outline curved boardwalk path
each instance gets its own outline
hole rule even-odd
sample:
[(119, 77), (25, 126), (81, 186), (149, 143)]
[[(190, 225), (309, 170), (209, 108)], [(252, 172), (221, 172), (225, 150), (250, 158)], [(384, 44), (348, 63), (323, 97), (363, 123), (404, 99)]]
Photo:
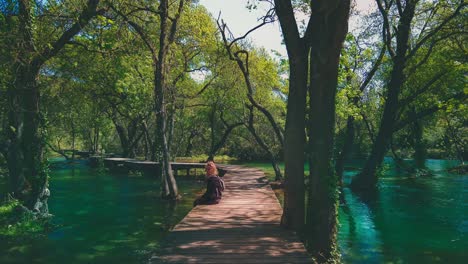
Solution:
[(262, 183), (259, 179), (264, 177), (264, 173), (257, 169), (229, 165), (220, 167), (228, 171), (224, 178), (226, 189), (220, 203), (216, 205), (201, 205), (196, 207), (169, 233), (167, 246), (151, 258), (150, 263), (240, 263), (244, 264), (251, 263), (312, 263), (311, 259), (307, 254), (303, 245), (293, 233), (279, 227), (282, 209), (273, 191), (267, 183)]

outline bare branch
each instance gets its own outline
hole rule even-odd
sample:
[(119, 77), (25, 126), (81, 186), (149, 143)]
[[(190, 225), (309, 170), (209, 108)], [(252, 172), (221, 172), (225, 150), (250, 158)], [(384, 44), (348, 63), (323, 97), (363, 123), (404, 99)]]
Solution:
[(367, 75), (364, 81), (359, 88), (362, 93), (374, 76), (380, 66), (384, 56), (385, 55), (386, 45), (382, 45), (382, 47), (378, 57), (373, 66)]
[(388, 11), (390, 7), (390, 3), (389, 5), (385, 0), (386, 5), (385, 9), (382, 4), (382, 0), (377, 0), (378, 8), (382, 16), (384, 21), (382, 29), (382, 32), (383, 40), (387, 46), (387, 49), (392, 57), (396, 57), (396, 53), (393, 48), (391, 42), (392, 44), (391, 37), (392, 37), (390, 29), (390, 25), (388, 15)]

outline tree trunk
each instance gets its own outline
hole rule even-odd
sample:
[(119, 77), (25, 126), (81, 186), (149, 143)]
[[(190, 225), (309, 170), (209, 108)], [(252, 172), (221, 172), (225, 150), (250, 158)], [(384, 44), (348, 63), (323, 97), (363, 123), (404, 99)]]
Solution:
[[(388, 149), (389, 143), (394, 131), (399, 105), (399, 99), (400, 91), (406, 79), (404, 72), (406, 65), (406, 55), (408, 48), (408, 42), (411, 31), (411, 22), (413, 18), (417, 1), (408, 1), (401, 16), (396, 33), (396, 41), (397, 47), (395, 55), (392, 58), (393, 67), (387, 87), (384, 110), (378, 134), (375, 140), (370, 154), (363, 169), (353, 180), (351, 186), (352, 190), (362, 193), (369, 191), (375, 191), (377, 183), (377, 168), (382, 164), (385, 155)], [(388, 47), (392, 43), (387, 43)]]
[(211, 110), (208, 115), (208, 117), (210, 125), (210, 133), (211, 137), (210, 138), (211, 140), (209, 154), (207, 160), (208, 161), (212, 161), (214, 160), (214, 156), (217, 151), (215, 148), (216, 143), (214, 142), (216, 141), (215, 124), (216, 105), (213, 105)]
[[(168, 125), (168, 135), (167, 135), (169, 147), (169, 152), (172, 153), (173, 153), (174, 150), (172, 146), (173, 138), (174, 134), (175, 116), (175, 112), (174, 101), (169, 112), (168, 121), (167, 119)], [(175, 158), (174, 156), (173, 158)]]
[(318, 263), (324, 263), (333, 259), (337, 256), (337, 223), (338, 181), (332, 164), (334, 140), (335, 110), (335, 98), (337, 87), (339, 58), (343, 42), (347, 33), (350, 4), (350, 0), (344, 0), (334, 5), (324, 1), (317, 10), (313, 4), (310, 24), (314, 26), (311, 33), (310, 74), (309, 103), (310, 109), (308, 126), (310, 155), (310, 177), (308, 189), (307, 228), (306, 247)]
[(425, 169), (425, 162), (427, 153), (423, 138), (423, 128), (421, 123), (418, 119), (413, 125), (413, 130), (414, 140), (413, 144), (414, 148), (414, 157), (415, 167), (418, 169)]
[(39, 100), (40, 96), (37, 81), (37, 77), (39, 73), (39, 67), (28, 65), (18, 66), (18, 74), (14, 86), (9, 89), (8, 96), (10, 108), (9, 111), (9, 122), (10, 128), (9, 132), (10, 144), (8, 152), (8, 164), (10, 179), (10, 192), (31, 210), (46, 214), (48, 213), (47, 199), (50, 194), (48, 187), (47, 170), (46, 165), (43, 161), (43, 151), (44, 143), (41, 134), (41, 119), (39, 109)]
[(344, 184), (343, 183), (343, 178), (345, 163), (348, 159), (350, 155), (352, 148), (354, 144), (355, 136), (355, 130), (354, 117), (349, 116), (347, 120), (346, 132), (345, 132), (343, 145), (341, 151), (338, 155), (335, 165), (335, 172), (337, 176), (339, 182), (340, 196), (340, 203), (343, 204), (345, 203), (345, 200), (343, 188)]
[(8, 90), (9, 115), (8, 113), (9, 125), (8, 135), (10, 142), (8, 152), (8, 163), (10, 182), (10, 192), (17, 198), (27, 207), (31, 210), (46, 214), (48, 213), (47, 199), (50, 193), (48, 189), (47, 169), (43, 159), (44, 142), (41, 133), (41, 118), (39, 110), (39, 104), (40, 94), (37, 80), (41, 64), (38, 60), (32, 58), (35, 50), (32, 32), (32, 22), (33, 16), (31, 2), (27, 1), (19, 1), (19, 20), (21, 36), (18, 62), (14, 66), (16, 74), (14, 83)]
[[(243, 124), (241, 123), (234, 123), (236, 124), (228, 125), (226, 128), (219, 142), (215, 143), (214, 140), (216, 139), (212, 138), (212, 145), (210, 149), (209, 157), (208, 157), (207, 161), (214, 161), (214, 157), (215, 155), (225, 144), (226, 143), (229, 136), (234, 129), (239, 126)], [(216, 133), (212, 133), (212, 137), (214, 137), (214, 134)]]
[(35, 33), (34, 16), (38, 14), (33, 8), (33, 2), (28, 0), (19, 0), (18, 5), (18, 22), (20, 35), (16, 44), (17, 52), (16, 62), (13, 66), (15, 70), (15, 82), (8, 89), (8, 101), (9, 105), (8, 114), (9, 126), (8, 135), (9, 139), (8, 164), (10, 179), (10, 192), (32, 211), (48, 214), (47, 200), (50, 195), (48, 188), (47, 164), (44, 160), (44, 149), (45, 139), (43, 135), (43, 124), (39, 106), (40, 98), (40, 93), (37, 81), (41, 67), (46, 61), (56, 55), (72, 37), (79, 33), (82, 28), (96, 15), (96, 10), (99, 0), (88, 0), (87, 5), (80, 14), (77, 21), (73, 24), (54, 42), (47, 43), (43, 51), (38, 51), (34, 40)]
[(71, 124), (72, 132), (71, 130), (72, 138), (72, 155), (71, 159), (74, 160), (75, 160), (75, 147), (76, 131), (74, 121), (72, 118)]
[[(344, 165), (349, 156), (354, 143), (355, 134), (354, 119), (352, 116), (349, 116), (347, 120), (346, 132), (345, 132), (343, 145), (341, 150), (338, 154), (337, 161), (336, 160), (335, 170), (338, 178), (342, 183), (342, 179), (344, 171)], [(342, 185), (341, 182), (340, 185)]]
[(284, 152), (285, 172), (284, 199), (284, 209), (281, 222), (282, 226), (299, 232), (303, 230), (305, 213), (305, 197), (304, 174), (304, 164), (305, 158), (304, 154), (305, 138), (305, 116), (307, 84), (307, 53), (304, 45), (297, 43), (298, 48), (295, 54), (289, 56), (290, 64), (290, 79), (285, 132)]
[[(166, 123), (167, 117), (165, 96), (167, 89), (165, 81), (166, 74), (166, 57), (169, 47), (171, 41), (168, 38), (169, 23), (168, 25), (169, 15), (169, 7), (168, 0), (161, 0), (159, 5), (160, 19), (160, 33), (158, 59), (154, 60), (155, 64), (153, 67), (155, 71), (154, 74), (154, 88), (155, 100), (156, 122), (157, 129), (156, 132), (156, 148), (158, 152), (158, 157), (160, 164), (160, 173), (162, 181), (161, 188), (161, 194), (163, 198), (172, 199), (178, 199), (179, 197), (177, 184), (174, 177), (170, 163), (169, 143), (167, 142), (166, 131), (167, 133)], [(171, 35), (175, 34), (176, 21), (172, 22)]]
[(275, 181), (279, 181), (283, 180), (283, 179), (279, 165), (277, 160), (274, 154), (259, 135), (258, 135), (254, 126), (254, 107), (255, 106), (252, 105), (248, 106), (249, 110), (249, 119), (247, 127), (250, 132), (254, 137), (256, 141), (260, 146), (268, 155), (275, 173)]
[(93, 152), (96, 153), (99, 151), (99, 129), (97, 126), (95, 129), (95, 137), (93, 149)]
[(193, 140), (197, 134), (197, 131), (195, 130), (191, 130), (190, 135), (189, 134), (186, 150), (184, 156), (186, 157), (190, 157), (192, 154), (193, 144)]
[(142, 123), (142, 128), (144, 132), (145, 140), (146, 143), (148, 147), (148, 151), (146, 151), (150, 153), (145, 154), (148, 156), (147, 159), (149, 158), (152, 161), (156, 161), (155, 145), (150, 134), (147, 124), (145, 120), (143, 120)]
[(118, 135), (120, 140), (122, 151), (123, 151), (121, 156), (131, 158), (130, 142), (125, 129), (122, 125), (118, 124), (117, 121), (114, 121), (114, 124)]
[[(161, 194), (163, 198), (172, 199), (177, 199), (178, 195), (178, 189), (172, 170), (170, 163), (170, 156), (166, 134), (166, 110), (164, 98), (164, 64), (160, 60), (158, 67), (156, 67), (155, 78), (156, 112), (156, 140), (155, 138), (157, 153), (157, 158), (160, 164), (160, 172), (162, 183), (162, 187)], [(165, 57), (160, 55), (160, 59)]]
[(289, 79), (289, 93), (288, 98), (284, 142), (285, 179), (284, 196), (284, 208), (281, 221), (281, 225), (289, 229), (295, 230), (298, 234), (302, 234), (304, 224), (305, 206), (304, 165), (305, 158), (304, 156), (305, 134), (305, 117), (307, 88), (308, 52), (304, 40), (300, 36), (291, 1), (287, 1), (275, 0), (275, 10), (278, 17), (286, 45), (288, 54), (290, 74)]

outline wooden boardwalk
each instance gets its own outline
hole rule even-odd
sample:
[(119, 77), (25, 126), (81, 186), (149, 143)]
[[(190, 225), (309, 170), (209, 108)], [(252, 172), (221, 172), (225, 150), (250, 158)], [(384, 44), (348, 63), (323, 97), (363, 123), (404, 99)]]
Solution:
[(194, 208), (189, 213), (168, 235), (167, 244), (159, 253), (151, 258), (150, 263), (240, 263), (244, 264), (253, 263), (312, 263), (311, 259), (307, 254), (304, 247), (295, 234), (279, 227), (282, 209), (273, 191), (267, 183), (258, 180), (264, 177), (264, 173), (260, 170), (238, 166), (228, 166), (220, 166), (228, 172), (224, 177), (226, 188), (220, 203), (216, 205), (201, 205)]

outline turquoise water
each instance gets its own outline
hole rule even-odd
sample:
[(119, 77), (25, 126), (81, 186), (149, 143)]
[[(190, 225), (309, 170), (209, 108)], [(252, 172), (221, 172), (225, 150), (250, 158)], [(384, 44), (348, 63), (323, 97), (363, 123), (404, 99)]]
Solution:
[[(446, 169), (457, 164), (453, 161), (437, 160), (428, 160), (425, 165), (434, 172), (434, 176), (422, 178), (406, 177), (392, 166), (379, 181), (379, 190), (375, 201), (365, 203), (346, 188), (344, 189), (347, 205), (340, 206), (339, 217), (340, 226), (339, 233), (339, 244), (345, 263), (468, 263), (468, 175), (452, 175), (446, 172)], [(349, 183), (356, 171), (346, 171), (345, 182)]]
[(0, 263), (141, 263), (148, 259), (150, 252), (157, 249), (167, 230), (181, 220), (192, 207), (192, 203), (196, 195), (203, 187), (203, 183), (192, 180), (179, 179), (179, 188), (183, 195), (182, 201), (175, 203), (159, 199), (159, 186), (158, 181), (151, 177), (131, 176), (124, 174), (107, 173), (101, 174), (81, 164), (73, 166), (66, 165), (52, 170), (50, 185), (52, 196), (49, 202), (50, 212), (56, 216), (52, 220), (59, 227), (46, 236), (19, 242), (7, 241), (0, 241)]
[[(339, 225), (338, 241), (343, 263), (468, 263), (468, 175), (457, 175), (449, 174), (446, 169), (460, 164), (456, 161), (442, 160), (426, 160), (426, 166), (435, 174), (430, 177), (412, 178), (395, 168), (391, 159), (385, 159), (385, 165), (384, 176), (379, 179), (379, 187), (377, 195), (373, 201), (365, 202), (354, 194), (346, 186), (344, 189), (346, 204), (339, 207)], [(344, 178), (345, 185), (349, 183), (363, 163), (362, 159), (348, 163)], [(260, 167), (271, 172), (271, 165), (264, 163), (249, 163), (248, 166)], [(308, 166), (304, 166), (307, 174)]]
[[(51, 176), (51, 184), (52, 196), (49, 202), (50, 210), (55, 216), (53, 222), (59, 226), (46, 236), (19, 242), (7, 241), (0, 241), (0, 263), (145, 263), (151, 251), (157, 250), (168, 229), (182, 219), (191, 208), (191, 204), (197, 194), (203, 187), (203, 183), (181, 177), (177, 180), (184, 199), (177, 204), (159, 199), (159, 183), (154, 178), (114, 173), (101, 174), (81, 164), (71, 166), (64, 163), (56, 163)], [(426, 165), (434, 172), (434, 176), (425, 178), (409, 178), (394, 168), (389, 161), (385, 176), (380, 179), (379, 192), (375, 201), (366, 203), (345, 188), (346, 206), (342, 205), (339, 211), (339, 245), (344, 263), (468, 263), (468, 175), (451, 175), (446, 172), (446, 168), (456, 165), (456, 161), (428, 160)], [(350, 168), (359, 166), (359, 161), (349, 165), (344, 181), (348, 183), (356, 172)], [(256, 163), (255, 166), (269, 168), (269, 164)]]

